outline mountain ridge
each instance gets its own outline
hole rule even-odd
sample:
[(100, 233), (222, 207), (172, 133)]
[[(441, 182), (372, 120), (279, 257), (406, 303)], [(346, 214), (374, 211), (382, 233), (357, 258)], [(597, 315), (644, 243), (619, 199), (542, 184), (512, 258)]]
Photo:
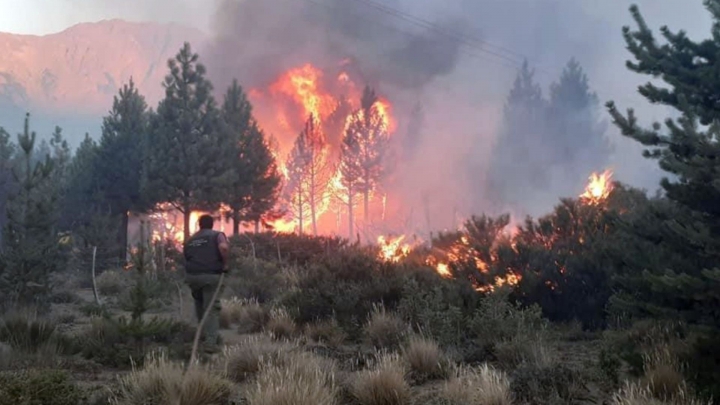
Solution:
[[(111, 108), (113, 98), (121, 86), (132, 78), (150, 106), (155, 106), (164, 94), (162, 82), (167, 72), (167, 60), (175, 55), (185, 41), (190, 42), (194, 49), (201, 49), (206, 37), (201, 30), (176, 23), (132, 22), (119, 19), (107, 19), (94, 22), (83, 22), (58, 32), (44, 35), (0, 33), (0, 126), (15, 128), (21, 119), (16, 115), (20, 112), (30, 111), (34, 117), (63, 117), (62, 121), (72, 122), (74, 117), (98, 121)], [(100, 128), (88, 128), (80, 134), (71, 134), (76, 138), (87, 132), (96, 133)], [(43, 127), (39, 133), (48, 130)]]

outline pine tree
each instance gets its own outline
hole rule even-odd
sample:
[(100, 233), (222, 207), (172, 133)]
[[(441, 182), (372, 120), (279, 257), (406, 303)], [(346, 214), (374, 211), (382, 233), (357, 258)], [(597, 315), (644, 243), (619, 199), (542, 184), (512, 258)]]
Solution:
[(8, 206), (8, 221), (4, 230), (5, 244), (0, 261), (0, 291), (3, 297), (12, 304), (29, 304), (44, 308), (52, 288), (49, 277), (59, 266), (61, 258), (57, 237), (57, 205), (58, 189), (54, 181), (55, 160), (50, 154), (46, 154), (43, 160), (34, 156), (35, 152), (36, 133), (29, 130), (29, 113), (25, 119), (24, 132), (18, 135), (18, 142), (22, 155), (22, 164), (13, 172), (19, 187), (16, 193), (11, 196)]
[(296, 205), (296, 216), (299, 222), (300, 233), (303, 233), (303, 226), (305, 207), (308, 211), (312, 226), (314, 235), (318, 235), (317, 222), (317, 213), (319, 206), (327, 199), (326, 192), (331, 174), (328, 158), (328, 150), (324, 135), (320, 127), (319, 121), (311, 115), (306, 122), (305, 127), (298, 136), (289, 157), (287, 166), (289, 177), (289, 182), (287, 190), (291, 195), (291, 199)]
[(547, 146), (544, 139), (547, 122), (547, 102), (543, 99), (541, 87), (534, 80), (534, 72), (526, 61), (517, 76), (504, 108), (503, 123), (491, 159), (487, 182), (487, 186), (491, 198), (497, 204), (510, 206), (517, 209), (529, 198), (529, 191), (539, 186), (546, 187), (549, 180), (542, 169), (547, 168), (552, 160), (552, 156), (547, 156)]
[(219, 207), (225, 188), (230, 184), (233, 172), (231, 168), (224, 165), (227, 161), (226, 154), (232, 151), (231, 138), (227, 134), (214, 99), (211, 94), (212, 84), (205, 78), (206, 68), (198, 62), (199, 56), (193, 53), (189, 44), (185, 43), (174, 59), (168, 61), (170, 72), (163, 84), (166, 91), (165, 98), (159, 103), (156, 114), (152, 117), (151, 122), (146, 169), (144, 173), (144, 193), (155, 203), (167, 202), (180, 211), (184, 218), (184, 238), (188, 239), (190, 231), (190, 217), (193, 210), (214, 210)]
[(235, 79), (226, 92), (221, 110), (222, 118), (226, 125), (234, 146), (233, 151), (229, 156), (228, 166), (233, 168), (232, 182), (227, 189), (227, 196), (223, 199), (230, 209), (228, 215), (233, 223), (233, 234), (238, 234), (243, 215), (251, 204), (252, 180), (253, 163), (249, 152), (251, 133), (253, 126), (252, 107), (242, 88)]
[(351, 238), (353, 230), (353, 219), (352, 206), (355, 193), (363, 194), (364, 218), (364, 227), (369, 227), (369, 201), (371, 193), (377, 190), (380, 180), (385, 173), (384, 166), (389, 138), (385, 121), (387, 117), (382, 116), (376, 105), (378, 99), (375, 93), (371, 88), (366, 86), (361, 101), (361, 108), (350, 117), (342, 144), (341, 169), (343, 185), (348, 189), (348, 206)]
[(590, 90), (588, 79), (579, 63), (573, 58), (568, 63), (561, 76), (559, 81), (551, 85), (549, 105), (548, 141), (552, 148), (548, 152), (556, 171), (559, 175), (551, 188), (562, 196), (573, 195), (586, 181), (589, 173), (603, 170), (609, 161), (612, 150), (608, 140), (604, 135), (607, 125), (599, 120), (600, 107), (597, 95)]
[(95, 169), (98, 181), (97, 187), (110, 208), (112, 215), (119, 219), (118, 228), (118, 243), (121, 247), (121, 257), (124, 262), (127, 247), (128, 217), (130, 211), (139, 211), (144, 208), (141, 190), (141, 180), (145, 155), (146, 140), (148, 133), (149, 111), (144, 98), (139, 92), (132, 79), (122, 87), (114, 98), (112, 107), (107, 116), (103, 118), (101, 139), (96, 152)]
[(282, 188), (282, 176), (277, 166), (275, 156), (271, 150), (270, 141), (256, 123), (252, 124), (247, 145), (248, 155), (253, 169), (250, 173), (250, 204), (242, 220), (253, 223), (255, 227), (255, 232), (258, 233), (261, 224), (268, 226), (270, 222), (277, 220), (284, 216), (285, 212), (276, 208)]
[(623, 32), (628, 48), (636, 60), (626, 63), (630, 70), (662, 79), (669, 87), (662, 88), (650, 83), (640, 87), (640, 93), (651, 102), (671, 106), (681, 113), (680, 118), (665, 120), (666, 133), (658, 122), (650, 128), (641, 128), (632, 109), (622, 115), (611, 101), (607, 105), (614, 122), (625, 135), (648, 147), (643, 156), (658, 160), (660, 167), (671, 175), (660, 182), (672, 205), (651, 211), (643, 220), (632, 225), (637, 239), (626, 244), (629, 251), (641, 246), (667, 244), (664, 256), (673, 259), (642, 264), (627, 260), (620, 268), (621, 274), (641, 275), (642, 281), (631, 285), (619, 284), (623, 292), (616, 297), (626, 308), (632, 307), (636, 313), (682, 317), (687, 321), (720, 327), (720, 270), (717, 264), (720, 258), (720, 190), (718, 182), (720, 147), (720, 109), (716, 101), (719, 84), (717, 77), (720, 61), (716, 56), (720, 50), (720, 0), (706, 0), (705, 5), (714, 18), (712, 38), (696, 43), (687, 38), (684, 32), (674, 33), (664, 26), (661, 31), (667, 43), (660, 46), (635, 5), (630, 9), (638, 28), (636, 32), (625, 26)]
[(10, 134), (7, 133), (4, 128), (0, 127), (0, 252), (2, 252), (3, 244), (2, 229), (4, 229), (6, 222), (6, 205), (10, 194), (14, 186), (12, 174), (12, 167), (15, 154), (15, 146), (10, 139)]

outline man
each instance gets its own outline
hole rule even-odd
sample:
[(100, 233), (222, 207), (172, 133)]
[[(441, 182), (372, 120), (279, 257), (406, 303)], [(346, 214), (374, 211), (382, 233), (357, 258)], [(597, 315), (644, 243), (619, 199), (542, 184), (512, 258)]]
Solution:
[(194, 299), (197, 320), (200, 322), (208, 306), (212, 304), (212, 309), (208, 315), (203, 330), (205, 347), (208, 352), (216, 352), (219, 347), (219, 317), (221, 308), (219, 297), (214, 303), (210, 303), (220, 281), (220, 275), (227, 272), (229, 245), (227, 238), (224, 233), (213, 230), (214, 221), (211, 215), (204, 215), (199, 218), (199, 231), (193, 235), (185, 242), (183, 251), (185, 259), (186, 281), (190, 288)]

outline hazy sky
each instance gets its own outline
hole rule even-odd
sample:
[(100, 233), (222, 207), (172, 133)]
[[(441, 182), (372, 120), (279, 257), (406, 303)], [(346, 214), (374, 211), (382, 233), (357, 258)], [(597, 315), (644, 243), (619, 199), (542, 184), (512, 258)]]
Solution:
[(150, 21), (177, 22), (195, 26), (205, 31), (208, 30), (210, 18), (215, 7), (215, 0), (0, 0), (0, 31), (5, 32), (40, 35), (61, 31), (68, 27), (81, 22), (87, 22), (117, 18), (135, 21)]

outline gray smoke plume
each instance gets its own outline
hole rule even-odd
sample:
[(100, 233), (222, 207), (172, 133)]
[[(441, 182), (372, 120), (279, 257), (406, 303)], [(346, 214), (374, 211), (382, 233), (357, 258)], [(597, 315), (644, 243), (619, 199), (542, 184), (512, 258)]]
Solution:
[[(636, 87), (649, 79), (627, 71), (625, 61), (630, 58), (622, 38), (621, 26), (633, 24), (628, 11), (629, 3), (556, 0), (222, 0), (214, 16), (210, 44), (199, 51), (220, 93), (235, 77), (246, 88), (266, 87), (283, 71), (309, 62), (324, 69), (349, 58), (356, 79), (372, 86), (392, 102), (399, 126), (396, 136), (409, 152), (399, 156), (393, 187), (400, 194), (410, 228), (426, 230), (454, 227), (458, 219), (489, 210), (485, 174), (502, 121), (503, 107), (518, 70), (525, 58), (536, 71), (537, 81), (546, 95), (551, 83), (558, 80), (565, 64), (573, 57), (579, 61), (589, 78), (591, 89), (599, 94), (600, 105), (613, 98), (621, 108), (635, 107), (644, 123), (665, 118), (668, 110), (653, 108), (636, 92)], [(651, 27), (689, 28), (692, 38), (708, 37), (709, 19), (700, 2), (639, 0), (639, 4)], [(659, 176), (655, 163), (640, 157), (641, 146), (620, 136), (611, 124), (606, 133), (616, 148), (610, 162), (616, 179), (654, 190)], [(581, 184), (575, 195), (560, 195), (561, 191), (543, 190), (543, 198), (526, 200), (533, 212), (548, 212), (560, 197), (573, 197), (582, 192)], [(421, 117), (422, 124), (412, 123)]]

